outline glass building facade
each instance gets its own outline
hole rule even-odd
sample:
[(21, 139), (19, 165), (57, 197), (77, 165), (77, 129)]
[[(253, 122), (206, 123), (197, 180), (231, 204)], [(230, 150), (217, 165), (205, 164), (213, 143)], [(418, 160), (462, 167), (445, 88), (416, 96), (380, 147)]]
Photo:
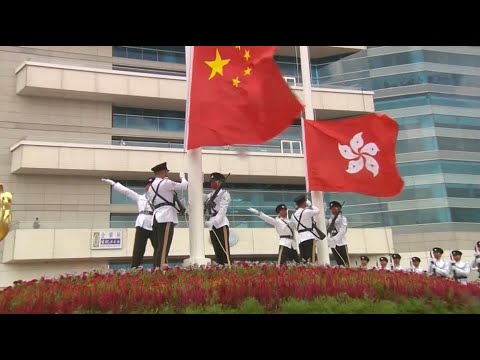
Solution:
[(314, 69), (312, 73), (312, 81), (317, 85), (350, 86), (375, 91), (375, 111), (386, 113), (397, 121), (400, 129), (397, 144), (397, 163), (406, 186), (401, 194), (393, 198), (376, 198), (354, 194), (325, 194), (325, 201), (334, 199), (346, 201), (345, 213), (352, 222), (360, 222), (365, 226), (393, 226), (394, 233), (446, 231), (480, 231), (480, 47), (390, 47), (386, 46), (370, 48), (350, 56)]

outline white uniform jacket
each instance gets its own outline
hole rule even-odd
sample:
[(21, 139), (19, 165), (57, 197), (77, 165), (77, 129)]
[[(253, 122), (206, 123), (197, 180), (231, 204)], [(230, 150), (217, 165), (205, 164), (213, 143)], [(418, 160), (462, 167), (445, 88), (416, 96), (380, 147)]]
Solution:
[[(340, 246), (347, 245), (346, 233), (348, 228), (347, 218), (340, 213), (335, 222), (335, 228), (337, 232), (334, 236), (330, 236), (328, 241), (330, 247)], [(332, 214), (326, 222), (326, 228), (328, 229), (332, 221), (334, 216)]]
[[(441, 260), (438, 260), (434, 259), (430, 261), (428, 269), (428, 274), (432, 275), (435, 274), (436, 276), (447, 277), (448, 277), (450, 271), (448, 262), (444, 261), (440, 259)], [(432, 263), (433, 260), (433, 265)]]
[(295, 212), (291, 217), (291, 222), (295, 227), (299, 234), (299, 243), (308, 240), (312, 239), (317, 240), (318, 238), (312, 233), (313, 229), (313, 225), (312, 221), (314, 216), (320, 213), (320, 210), (316, 207), (312, 205), (311, 207), (307, 208), (298, 208)]
[(141, 195), (132, 190), (117, 182), (113, 185), (113, 189), (118, 192), (126, 196), (136, 202), (137, 204), (139, 214), (136, 220), (135, 227), (141, 227), (147, 230), (152, 231), (153, 209), (150, 205), (144, 193)]
[[(164, 178), (156, 178), (149, 189), (146, 194), (147, 199), (157, 208), (154, 211), (154, 216), (157, 222), (160, 223), (173, 222), (174, 224), (178, 224), (178, 219), (177, 210), (173, 206), (167, 205), (164, 200), (173, 203), (174, 191), (187, 190), (188, 186), (188, 182), (185, 178), (181, 178), (181, 183), (175, 182), (166, 177)], [(155, 191), (165, 199), (163, 199), (155, 194)], [(166, 204), (164, 205), (158, 207), (159, 204)]]
[(407, 269), (405, 269), (400, 265), (396, 266), (394, 264), (392, 270), (395, 271), (404, 271)]
[(457, 262), (455, 262), (450, 265), (450, 276), (455, 279), (459, 282), (463, 284), (467, 284), (467, 282), (468, 276), (471, 270), (471, 266), (468, 263), (461, 261)]
[(267, 215), (260, 211), (259, 217), (266, 222), (275, 227), (276, 230), (279, 236), (279, 245), (284, 246), (288, 248), (297, 249), (297, 244), (295, 238), (295, 230), (294, 226), (291, 221), (287, 218), (283, 219), (280, 217), (273, 218)]
[(421, 268), (420, 267), (414, 268), (416, 267), (410, 267), (409, 269), (408, 267), (408, 272), (413, 272), (418, 274), (422, 274), (426, 272)]
[[(224, 226), (229, 226), (229, 221), (226, 214), (227, 214), (228, 207), (231, 201), (231, 197), (228, 191), (221, 189), (214, 200), (215, 206), (212, 208), (213, 212), (212, 214), (209, 214), (209, 221), (211, 221), (213, 226), (218, 229)], [(204, 203), (213, 195), (215, 191), (213, 189), (208, 195), (204, 194), (203, 197)]]

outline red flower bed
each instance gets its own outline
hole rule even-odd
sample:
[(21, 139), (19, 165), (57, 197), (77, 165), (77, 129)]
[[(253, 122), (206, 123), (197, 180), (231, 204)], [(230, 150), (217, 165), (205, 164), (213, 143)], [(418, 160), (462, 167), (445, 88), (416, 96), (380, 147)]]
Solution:
[(61, 276), (57, 279), (43, 279), (24, 282), (20, 281), (0, 292), (0, 313), (46, 313), (109, 312), (113, 313), (150, 312), (167, 307), (179, 312), (189, 307), (199, 307), (216, 304), (237, 308), (246, 298), (254, 298), (269, 311), (275, 311), (281, 302), (288, 299), (312, 300), (321, 296), (346, 296), (350, 298), (364, 298), (397, 301), (413, 298), (420, 298), (427, 301), (442, 300), (450, 307), (463, 306), (468, 303), (478, 307), (480, 296), (480, 287), (476, 284), (461, 285), (451, 280), (410, 273), (370, 271), (354, 269), (322, 267), (305, 265), (276, 267), (272, 265), (249, 263), (237, 263), (230, 268), (213, 267), (203, 268), (170, 268), (164, 271), (114, 271), (85, 273), (78, 275)]

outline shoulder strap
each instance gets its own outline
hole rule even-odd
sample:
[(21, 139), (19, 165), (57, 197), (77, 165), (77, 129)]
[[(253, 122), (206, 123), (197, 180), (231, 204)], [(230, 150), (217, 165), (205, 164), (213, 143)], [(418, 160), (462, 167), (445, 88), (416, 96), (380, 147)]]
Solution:
[[(305, 207), (301, 212), (299, 220), (295, 215), (295, 214), (293, 215), (295, 219), (296, 219), (298, 223), (297, 226), (297, 230), (299, 230), (299, 226), (302, 225), (303, 227), (317, 238), (321, 240), (321, 238), (316, 234), (312, 231), (312, 229), (307, 228), (307, 227), (299, 221), (301, 220), (304, 210), (305, 212)], [(312, 216), (312, 226), (314, 223), (313, 217)]]
[(292, 235), (293, 238), (294, 234), (294, 233), (292, 229), (286, 221), (282, 219), (279, 219), (286, 224)]
[(155, 194), (155, 195), (152, 201), (152, 206), (156, 197), (157, 196), (161, 198), (166, 203), (171, 206), (175, 207), (173, 203), (167, 200), (162, 196), (158, 193), (158, 190), (160, 185), (164, 180), (163, 178), (159, 184), (158, 184), (156, 189), (152, 188)]
[(301, 223), (301, 219), (303, 215), (304, 210), (305, 212), (305, 207), (301, 212), (300, 214), (300, 218), (297, 218), (294, 213), (294, 218), (296, 219), (298, 224), (297, 225), (297, 230), (300, 230), (299, 227), (301, 224), (306, 230), (307, 228)]
[(153, 203), (149, 200), (147, 196), (145, 194), (144, 198), (145, 197), (147, 203), (145, 204), (144, 211), (147, 211), (147, 207), (150, 207), (150, 210), (153, 211), (155, 210)]
[[(330, 221), (330, 223), (332, 227), (331, 231), (332, 229), (332, 233), (334, 229), (337, 233), (338, 231), (336, 227), (336, 223), (335, 225), (336, 221), (341, 217), (337, 217), (337, 218), (334, 223), (333, 221), (331, 223)], [(332, 217), (331, 220), (333, 220), (333, 219)], [(342, 216), (341, 214), (340, 216)], [(333, 222), (333, 225), (332, 223)]]

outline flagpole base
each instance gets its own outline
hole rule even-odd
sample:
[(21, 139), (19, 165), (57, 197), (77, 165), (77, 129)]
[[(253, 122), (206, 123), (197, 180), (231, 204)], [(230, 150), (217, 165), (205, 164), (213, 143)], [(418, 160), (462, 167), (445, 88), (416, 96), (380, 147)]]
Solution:
[(190, 267), (194, 265), (203, 266), (207, 266), (211, 264), (211, 259), (207, 258), (199, 257), (192, 257), (185, 259), (183, 262), (183, 266), (186, 267)]

